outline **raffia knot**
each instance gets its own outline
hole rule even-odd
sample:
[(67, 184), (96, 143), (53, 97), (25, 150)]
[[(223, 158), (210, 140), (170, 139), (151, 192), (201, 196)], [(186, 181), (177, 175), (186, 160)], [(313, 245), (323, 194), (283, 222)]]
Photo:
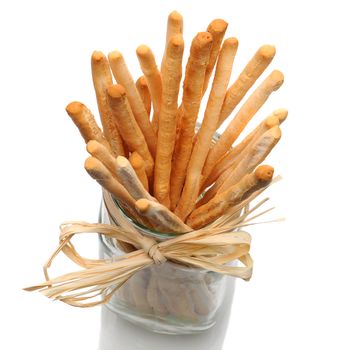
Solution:
[(165, 258), (161, 252), (160, 252), (158, 243), (153, 239), (144, 236), (140, 243), (141, 247), (149, 257), (153, 260), (155, 264), (160, 264), (165, 263), (167, 259)]

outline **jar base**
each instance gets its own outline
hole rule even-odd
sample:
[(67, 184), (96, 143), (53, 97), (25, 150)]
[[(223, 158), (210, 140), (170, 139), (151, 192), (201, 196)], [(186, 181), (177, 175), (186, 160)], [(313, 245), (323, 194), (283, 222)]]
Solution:
[(135, 310), (129, 305), (125, 305), (121, 302), (116, 303), (112, 301), (104, 305), (110, 310), (125, 320), (131, 323), (149, 331), (160, 334), (175, 335), (181, 335), (201, 333), (209, 329), (215, 325), (216, 321), (212, 319), (208, 322), (203, 321), (199, 323), (198, 321), (195, 323), (190, 322), (185, 323), (182, 319), (180, 323), (179, 320), (173, 317), (168, 316), (160, 317), (155, 317), (153, 313), (148, 316), (144, 313), (140, 316), (140, 311), (136, 309)]

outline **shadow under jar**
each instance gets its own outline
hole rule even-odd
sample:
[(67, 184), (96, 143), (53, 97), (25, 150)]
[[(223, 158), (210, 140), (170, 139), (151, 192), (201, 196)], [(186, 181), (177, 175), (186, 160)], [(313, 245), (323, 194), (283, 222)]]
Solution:
[[(218, 273), (198, 268), (186, 266), (167, 261), (165, 263), (151, 266), (139, 271), (118, 289), (106, 306), (111, 310), (130, 322), (154, 332), (168, 334), (191, 334), (204, 331), (214, 325), (220, 308), (227, 292), (233, 292), (227, 288), (227, 278), (233, 278)], [(104, 197), (102, 201), (99, 219), (100, 223), (121, 226), (115, 215), (111, 214), (117, 210), (119, 215), (123, 216), (138, 232), (159, 242), (175, 237), (175, 234), (158, 232), (143, 226), (136, 222), (123, 211), (116, 200), (108, 193), (104, 191)], [(128, 246), (122, 246), (113, 239), (100, 235), (99, 242), (100, 259), (110, 259), (117, 258), (128, 252)], [(218, 140), (218, 135), (214, 135), (213, 143)]]

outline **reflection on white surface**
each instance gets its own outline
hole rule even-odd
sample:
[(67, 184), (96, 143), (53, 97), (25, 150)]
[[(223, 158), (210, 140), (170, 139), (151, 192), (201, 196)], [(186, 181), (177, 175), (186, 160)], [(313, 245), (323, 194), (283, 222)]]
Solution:
[(234, 279), (229, 277), (227, 287), (229, 290), (223, 303), (219, 311), (217, 323), (210, 329), (202, 333), (193, 335), (165, 335), (153, 333), (138, 327), (129, 322), (124, 320), (105, 307), (102, 308), (100, 337), (99, 346), (99, 350), (115, 350), (119, 349), (128, 350), (171, 350), (175, 349), (188, 350), (206, 349), (207, 350), (221, 350), (222, 348), (229, 320), (234, 289)]

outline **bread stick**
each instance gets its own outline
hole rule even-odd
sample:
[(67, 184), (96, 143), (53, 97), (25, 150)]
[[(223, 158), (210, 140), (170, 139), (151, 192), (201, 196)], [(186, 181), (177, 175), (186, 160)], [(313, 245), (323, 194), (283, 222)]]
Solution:
[(123, 138), (131, 152), (137, 151), (144, 159), (146, 172), (148, 177), (152, 177), (154, 164), (152, 156), (149, 150), (144, 136), (134, 117), (126, 97), (126, 92), (123, 86), (118, 84), (108, 87), (107, 92), (110, 104), (116, 124), (117, 124)]
[(123, 58), (122, 54), (117, 51), (109, 53), (108, 57), (113, 74), (117, 82), (122, 85), (125, 89), (128, 100), (129, 103), (134, 116), (143, 134), (147, 144), (150, 152), (154, 159), (156, 148), (156, 135), (151, 125), (146, 109), (138, 92), (136, 86)]
[(104, 134), (115, 156), (120, 155), (125, 155), (122, 139), (112, 117), (110, 108), (108, 104), (106, 90), (108, 86), (112, 84), (112, 77), (108, 61), (104, 54), (98, 50), (92, 53), (91, 62), (91, 67), (93, 83), (100, 116)]
[(181, 14), (176, 11), (174, 11), (169, 14), (167, 22), (167, 28), (166, 37), (165, 48), (162, 60), (161, 67), (161, 72), (163, 77), (164, 69), (164, 63), (166, 59), (167, 50), (167, 46), (171, 37), (178, 35), (182, 35), (183, 31), (183, 18)]
[(248, 123), (255, 114), (266, 101), (273, 91), (276, 91), (283, 84), (284, 78), (283, 74), (280, 71), (276, 70), (269, 75), (253, 93), (243, 105), (221, 136), (219, 140), (210, 151), (207, 158), (203, 171), (203, 178), (206, 178), (212, 170), (217, 160), (221, 158), (226, 153)]
[(183, 39), (181, 35), (177, 35), (170, 38), (167, 50), (166, 59), (164, 63), (164, 74), (162, 78), (163, 83), (162, 92), (162, 99), (159, 120), (159, 127), (157, 141), (157, 151), (155, 164), (154, 181), (154, 193), (159, 202), (169, 207), (170, 203), (169, 193), (170, 185), (171, 163), (175, 144), (176, 134), (176, 127), (177, 105), (179, 89), (182, 73), (182, 58), (184, 47)]
[(149, 200), (154, 201), (154, 199), (146, 190), (143, 186), (132, 166), (127, 158), (120, 156), (118, 156), (115, 162), (115, 169), (117, 177), (119, 181), (125, 188), (135, 200), (142, 199), (140, 198), (145, 198)]
[(145, 77), (143, 76), (141, 76), (136, 82), (136, 87), (138, 91), (146, 110), (148, 114), (148, 116), (150, 116), (151, 108), (151, 98), (150, 94)]
[(161, 104), (162, 90), (162, 82), (160, 72), (158, 69), (154, 56), (150, 48), (144, 45), (140, 45), (136, 50), (137, 56), (143, 73), (147, 82), (149, 89), (153, 105), (154, 112), (152, 120), (152, 126), (156, 134), (158, 133), (159, 121), (159, 116)]
[(148, 219), (156, 230), (160, 232), (169, 233), (175, 233), (179, 234), (191, 231), (191, 228), (182, 221), (173, 213), (164, 206), (159, 203), (151, 201), (147, 199), (141, 199), (135, 202), (135, 207), (140, 215)]
[(244, 176), (238, 183), (230, 187), (225, 191), (217, 195), (209, 202), (193, 211), (187, 220), (187, 224), (194, 229), (200, 228), (212, 222), (221, 216), (230, 208), (238, 204), (242, 199), (245, 193), (252, 190), (252, 189), (257, 190), (271, 181), (273, 176), (273, 168), (269, 166), (260, 166), (255, 171), (255, 172)]
[(95, 140), (92, 140), (87, 143), (86, 148), (87, 152), (92, 156), (97, 159), (104, 164), (104, 165), (111, 173), (115, 178), (116, 176), (116, 170), (115, 163), (116, 159), (112, 153), (103, 145)]
[(187, 166), (191, 155), (192, 147), (192, 141), (195, 131), (195, 126), (200, 106), (206, 69), (209, 59), (212, 43), (212, 35), (206, 32), (201, 32), (196, 35), (192, 42), (190, 53), (186, 68), (186, 72), (183, 87), (181, 127), (178, 132), (178, 137), (175, 148), (172, 166), (170, 189), (170, 195), (171, 209), (174, 210), (180, 197), (186, 174)]
[(224, 192), (227, 188), (236, 183), (247, 173), (251, 172), (257, 166), (262, 163), (281, 138), (281, 130), (279, 126), (275, 126), (265, 132), (253, 145), (249, 146), (245, 155), (245, 156), (234, 169), (229, 177), (225, 181), (219, 189), (218, 193)]
[(213, 39), (213, 43), (208, 64), (206, 68), (206, 72), (202, 94), (204, 95), (207, 89), (209, 81), (219, 54), (220, 49), (222, 41), (228, 26), (227, 22), (221, 19), (215, 19), (208, 25), (207, 31), (212, 35)]
[(228, 38), (224, 43), (218, 59), (215, 75), (205, 113), (202, 125), (197, 135), (196, 142), (193, 149), (188, 167), (184, 188), (179, 202), (175, 212), (184, 221), (193, 209), (200, 190), (201, 180), (201, 175), (204, 164), (211, 145), (212, 136), (215, 132), (218, 119), (231, 73), (232, 67), (238, 44), (237, 38)]
[(66, 111), (79, 130), (86, 143), (92, 140), (96, 140), (103, 144), (110, 149), (110, 146), (96, 122), (94, 117), (89, 109), (83, 104), (79, 102), (72, 102), (66, 106)]
[(242, 151), (243, 155), (230, 167), (221, 174), (215, 183), (205, 194), (201, 200), (197, 203), (196, 207), (199, 207), (211, 200), (216, 194), (222, 192), (230, 186), (236, 183), (248, 172), (250, 172), (265, 159), (272, 149), (277, 143), (281, 136), (281, 130), (277, 125), (266, 131), (251, 145), (251, 144)]
[(276, 50), (274, 46), (269, 45), (265, 45), (260, 47), (251, 60), (250, 60), (231, 87), (227, 90), (223, 106), (221, 111), (217, 127), (218, 129), (221, 125), (232, 112), (242, 99), (251, 87), (264, 71), (270, 63), (275, 55)]
[(134, 152), (130, 155), (129, 160), (139, 179), (143, 185), (145, 189), (149, 192), (148, 178), (147, 177), (145, 169), (145, 163), (143, 159), (137, 152)]
[(92, 157), (88, 157), (85, 162), (85, 168), (89, 175), (94, 179), (104, 188), (108, 191), (118, 200), (125, 204), (129, 209), (133, 210), (135, 205), (135, 201), (133, 197), (129, 193), (112, 175), (108, 169), (96, 158)]
[(207, 179), (206, 179), (201, 187), (201, 191), (215, 182), (222, 173), (235, 164), (241, 159), (244, 153), (244, 149), (250, 144), (255, 141), (259, 137), (266, 131), (274, 126), (279, 125), (285, 120), (288, 114), (288, 111), (284, 109), (278, 109), (265, 119), (250, 133), (237, 145), (228, 152), (216, 163), (214, 168)]
[(136, 174), (129, 161), (123, 156), (119, 156), (116, 158), (102, 145), (95, 141), (90, 141), (87, 145), (87, 151), (94, 157), (103, 163), (110, 172), (129, 193), (135, 200), (142, 198), (147, 198), (151, 200), (155, 200), (146, 190), (138, 178)]

